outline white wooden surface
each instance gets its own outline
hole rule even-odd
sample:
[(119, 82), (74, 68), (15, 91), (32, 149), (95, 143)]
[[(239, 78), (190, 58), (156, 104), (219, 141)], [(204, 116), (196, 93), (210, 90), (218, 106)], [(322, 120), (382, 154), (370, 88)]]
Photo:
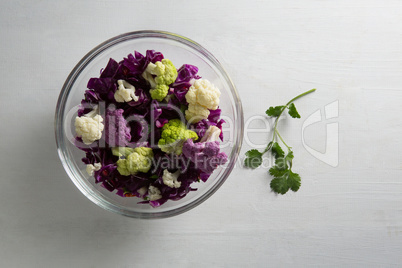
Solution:
[[(259, 1), (31, 1), (0, 1), (0, 79), (1, 83), (0, 112), (0, 150), (2, 154), (0, 165), (0, 267), (179, 267), (310, 267), (314, 266), (347, 267), (389, 267), (402, 265), (402, 159), (401, 155), (402, 49), (402, 2), (398, 0), (285, 1), (281, 0)], [(53, 131), (53, 116), (59, 91), (69, 72), (85, 53), (106, 39), (125, 32), (144, 29), (166, 30), (184, 35), (202, 44), (220, 60), (234, 80), (243, 101), (246, 121), (263, 114), (267, 106), (283, 104), (297, 94), (315, 87), (317, 92), (296, 102), (303, 119), (281, 121), (281, 131), (295, 151), (294, 169), (303, 176), (300, 192), (277, 196), (269, 190), (269, 177), (265, 168), (252, 171), (237, 166), (228, 180), (216, 194), (197, 208), (174, 218), (150, 221), (130, 219), (107, 212), (93, 204), (80, 193), (66, 175), (57, 156)], [(328, 165), (308, 152), (307, 147), (325, 153), (328, 122), (338, 126), (337, 139), (330, 143), (339, 141), (336, 168)], [(302, 132), (303, 122), (315, 112), (338, 100), (339, 116), (305, 128), (303, 147)], [(249, 135), (242, 149), (242, 154), (251, 147), (249, 143), (262, 144), (267, 141), (267, 133)], [(264, 125), (262, 121), (252, 121), (250, 125), (259, 128)]]

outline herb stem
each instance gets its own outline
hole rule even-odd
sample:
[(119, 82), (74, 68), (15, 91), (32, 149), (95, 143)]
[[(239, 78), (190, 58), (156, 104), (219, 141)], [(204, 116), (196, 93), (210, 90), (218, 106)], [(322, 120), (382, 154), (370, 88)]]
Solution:
[(275, 128), (275, 131), (277, 135), (285, 146), (288, 148), (288, 151), (291, 150), (291, 147), (286, 144), (286, 143), (281, 136), (277, 130)]
[(317, 89), (312, 89), (310, 90), (305, 92), (295, 97), (288, 102), (285, 106), (285, 108), (291, 103), (296, 100), (306, 95), (315, 91)]
[[(285, 142), (277, 130), (277, 126), (279, 119), (283, 112), (291, 103), (300, 98), (315, 91), (316, 91), (316, 89), (312, 89), (300, 94), (289, 101), (282, 109), (280, 113), (277, 117), (275, 121), (274, 128), (274, 132), (272, 142), (274, 142), (276, 137), (275, 133), (276, 134), (277, 134), (280, 139), (283, 143), (288, 149), (291, 149)], [(264, 153), (270, 149), (264, 151)]]

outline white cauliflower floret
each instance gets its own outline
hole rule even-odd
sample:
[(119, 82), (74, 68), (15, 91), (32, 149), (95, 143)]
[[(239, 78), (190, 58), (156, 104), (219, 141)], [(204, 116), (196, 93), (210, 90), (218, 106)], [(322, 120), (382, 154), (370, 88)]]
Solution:
[(149, 200), (152, 201), (157, 200), (161, 198), (162, 198), (162, 196), (160, 190), (156, 187), (151, 185), (150, 187), (149, 185), (148, 192)]
[(146, 194), (146, 193), (148, 189), (146, 188), (148, 187), (143, 186), (145, 187), (142, 187), (139, 189), (137, 191), (141, 198), (142, 197)]
[(163, 183), (168, 186), (172, 188), (178, 188), (181, 186), (181, 182), (177, 180), (180, 175), (180, 170), (176, 171), (175, 173), (171, 173), (167, 170), (165, 169), (163, 173), (162, 180), (163, 178)]
[(218, 108), (219, 104), (219, 100), (221, 93), (219, 89), (212, 84), (212, 83), (205, 79), (199, 79), (190, 87), (188, 92), (186, 95), (186, 100), (190, 103), (197, 103), (202, 106), (206, 107), (207, 109), (214, 110)]
[(219, 105), (219, 99), (221, 94), (220, 90), (207, 80), (205, 79), (198, 79), (189, 89), (185, 96), (186, 100), (189, 104), (188, 109), (186, 112), (186, 119), (195, 123), (203, 119), (206, 119), (209, 115), (209, 110), (216, 110)]
[(151, 62), (147, 65), (145, 72), (147, 72), (153, 75), (158, 75), (156, 76), (163, 74), (165, 71), (165, 66), (161, 61), (157, 61), (155, 64)]
[(155, 75), (157, 76), (165, 72), (165, 65), (161, 64), (163, 63), (159, 61), (158, 60), (155, 64), (151, 62), (148, 64), (145, 70), (142, 74), (142, 77), (150, 83), (151, 87), (151, 88), (155, 88), (157, 84), (154, 77)]
[(101, 163), (94, 163), (94, 165), (90, 164), (87, 165), (86, 170), (88, 174), (88, 175), (92, 176), (94, 175), (94, 171), (96, 171), (100, 170), (102, 166)]
[(219, 137), (221, 133), (221, 131), (218, 127), (210, 125), (203, 137), (201, 138), (200, 142), (204, 142), (206, 141), (211, 142), (220, 140), (219, 139)]
[(189, 104), (188, 108), (185, 112), (186, 119), (192, 123), (195, 123), (203, 119), (207, 119), (210, 113), (210, 111), (206, 108), (202, 106), (198, 105)]
[(101, 138), (103, 129), (104, 129), (104, 125), (102, 124), (103, 120), (103, 118), (98, 114), (97, 113), (97, 107), (96, 107), (90, 112), (80, 117), (77, 116), (75, 120), (75, 130), (77, 134), (77, 136), (82, 138), (83, 142), (87, 145), (88, 145)]
[(133, 100), (137, 102), (139, 98), (136, 94), (135, 96), (135, 87), (124, 80), (119, 80), (117, 81), (118, 85), (118, 90), (115, 92), (114, 97), (117, 102), (129, 102)]

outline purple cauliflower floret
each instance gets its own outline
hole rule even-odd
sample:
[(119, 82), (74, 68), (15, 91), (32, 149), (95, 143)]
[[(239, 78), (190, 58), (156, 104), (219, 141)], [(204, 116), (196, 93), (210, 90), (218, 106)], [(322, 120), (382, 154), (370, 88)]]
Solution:
[(199, 169), (203, 172), (207, 174), (211, 174), (219, 165), (223, 165), (228, 161), (228, 157), (224, 152), (220, 152), (219, 143), (218, 141), (221, 130), (214, 126), (210, 126), (200, 142), (195, 143), (190, 139), (185, 142), (183, 146), (183, 152), (184, 156), (191, 160), (195, 165)]
[(130, 144), (131, 136), (130, 132), (132, 130), (127, 126), (127, 122), (123, 116), (124, 109), (113, 109), (109, 108), (106, 110), (105, 123), (105, 139), (106, 143), (108, 143), (110, 147), (125, 147), (129, 142)]
[(219, 165), (223, 165), (228, 161), (228, 157), (224, 152), (220, 152), (219, 143), (218, 141), (194, 143), (190, 138), (184, 143), (183, 148), (183, 154), (193, 162), (198, 169), (207, 174), (211, 174)]
[(219, 146), (219, 142), (215, 141), (216, 142), (206, 142), (205, 144), (205, 148), (203, 149), (203, 153), (208, 156), (214, 156), (219, 154), (220, 150)]

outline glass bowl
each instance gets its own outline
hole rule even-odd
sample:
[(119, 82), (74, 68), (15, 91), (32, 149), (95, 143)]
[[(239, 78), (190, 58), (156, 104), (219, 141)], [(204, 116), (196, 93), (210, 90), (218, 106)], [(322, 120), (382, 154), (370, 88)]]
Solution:
[[(162, 218), (174, 216), (194, 208), (216, 192), (229, 176), (237, 161), (243, 138), (243, 114), (241, 102), (238, 94), (232, 81), (222, 66), (214, 56), (204, 48), (192, 40), (173, 33), (154, 31), (138, 31), (119, 35), (104, 42), (96, 47), (83, 57), (71, 72), (64, 84), (59, 96), (55, 116), (55, 131), (58, 154), (67, 173), (73, 182), (82, 193), (93, 202), (104, 209), (135, 218)], [(86, 166), (81, 160), (86, 154), (74, 146), (74, 120), (77, 114), (78, 106), (84, 94), (88, 80), (92, 77), (99, 77), (100, 70), (107, 65), (109, 58), (119, 61), (135, 50), (143, 54), (149, 49), (159, 51), (174, 63), (177, 68), (183, 64), (190, 64), (198, 67), (200, 76), (207, 79), (220, 89), (221, 93), (220, 102), (221, 116), (226, 122), (223, 126), (224, 140), (221, 144), (221, 148), (228, 156), (228, 161), (224, 166), (217, 168), (206, 182), (193, 183), (192, 187), (198, 189), (188, 193), (185, 197), (177, 201), (170, 200), (161, 206), (154, 208), (147, 204), (139, 204), (142, 199), (135, 197), (122, 197), (96, 184), (93, 176), (89, 176), (86, 171)]]

